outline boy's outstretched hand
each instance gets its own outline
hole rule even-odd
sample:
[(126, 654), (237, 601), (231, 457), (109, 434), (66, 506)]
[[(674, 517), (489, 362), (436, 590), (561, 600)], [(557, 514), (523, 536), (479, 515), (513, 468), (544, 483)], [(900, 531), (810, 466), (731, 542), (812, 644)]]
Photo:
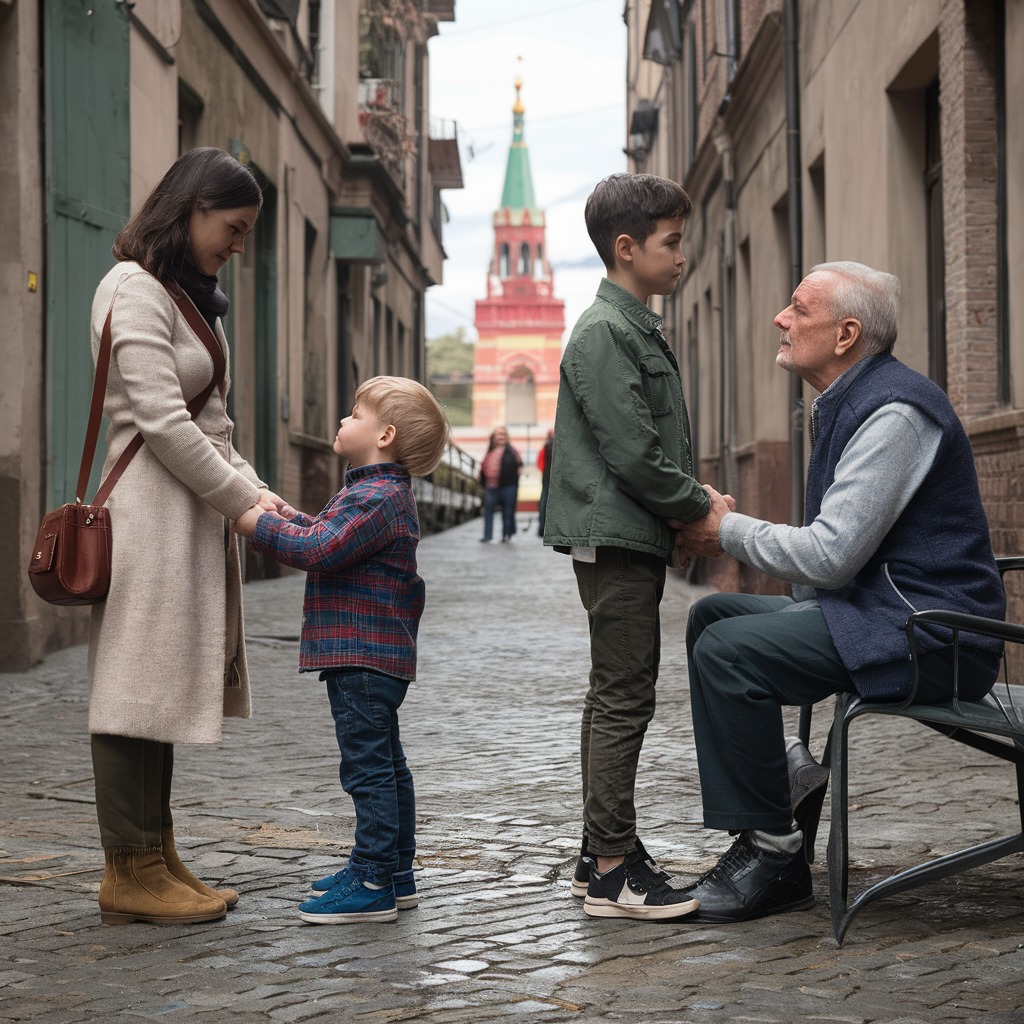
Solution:
[(250, 539), (254, 536), (257, 523), (262, 514), (276, 515), (276, 512), (270, 511), (259, 504), (255, 504), (242, 514), (235, 523), (235, 531), (239, 534)]
[(291, 520), (301, 513), (282, 499), (277, 498), (275, 510), (278, 515), (287, 520)]
[(262, 514), (267, 513), (287, 520), (291, 520), (301, 513), (273, 492), (265, 490), (261, 490), (256, 504), (243, 513), (235, 523), (235, 529), (238, 534), (250, 538), (254, 536), (258, 520)]

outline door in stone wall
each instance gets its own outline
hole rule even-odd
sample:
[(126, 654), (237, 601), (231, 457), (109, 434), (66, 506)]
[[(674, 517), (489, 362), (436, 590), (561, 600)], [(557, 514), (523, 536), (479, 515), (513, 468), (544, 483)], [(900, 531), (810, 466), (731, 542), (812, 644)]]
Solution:
[[(91, 395), (93, 370), (90, 347), (90, 309), (95, 286), (113, 263), (111, 243), (130, 212), (129, 59), (128, 5), (110, 1), (86, 3), (75, 0), (44, 0), (43, 9), (46, 199), (46, 274), (47, 458), (51, 505), (71, 498), (74, 492)], [(87, 497), (96, 489), (103, 456), (103, 433)]]

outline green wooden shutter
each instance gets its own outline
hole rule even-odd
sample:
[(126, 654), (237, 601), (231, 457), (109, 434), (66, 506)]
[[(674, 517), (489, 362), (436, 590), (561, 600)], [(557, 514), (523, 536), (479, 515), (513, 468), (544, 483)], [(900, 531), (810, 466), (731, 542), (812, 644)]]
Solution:
[[(72, 499), (89, 409), (93, 374), (90, 346), (90, 308), (96, 284), (113, 263), (110, 245), (129, 213), (129, 30), (126, 5), (113, 2), (87, 4), (68, 0), (44, 0), (44, 82), (46, 121), (46, 331), (48, 454), (51, 505)], [(103, 450), (102, 435), (88, 497), (97, 485)]]

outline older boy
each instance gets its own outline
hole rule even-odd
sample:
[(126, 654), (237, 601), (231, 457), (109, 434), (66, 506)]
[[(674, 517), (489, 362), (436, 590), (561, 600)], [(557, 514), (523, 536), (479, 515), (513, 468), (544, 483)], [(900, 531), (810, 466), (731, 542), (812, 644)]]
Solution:
[(644, 734), (654, 713), (660, 644), (659, 609), (673, 537), (666, 520), (694, 521), (708, 514), (710, 498), (693, 477), (688, 422), (677, 363), (662, 333), (662, 319), (646, 306), (649, 296), (672, 294), (684, 265), (680, 237), (692, 204), (682, 188), (670, 180), (646, 174), (616, 174), (599, 183), (584, 208), (588, 232), (608, 271), (593, 304), (576, 323), (562, 360), (554, 437), (553, 465), (544, 542), (572, 555), (579, 592), (589, 619), (592, 667), (582, 717), (583, 843), (572, 886), (589, 916), (649, 919), (679, 918), (697, 910), (698, 902), (672, 887), (636, 837), (635, 777)]
[(317, 897), (299, 905), (301, 919), (312, 924), (333, 924), (396, 920), (398, 911), (418, 903), (412, 867), (415, 850), (415, 804), (413, 779), (402, 748), (397, 714), (416, 669), (416, 635), (424, 604), (424, 585), (415, 568), (419, 526), (410, 477), (430, 473), (441, 459), (451, 430), (443, 411), (426, 387), (402, 377), (375, 377), (357, 388), (352, 416), (343, 419), (332, 449), (350, 462), (344, 487), (315, 519), (282, 505), (282, 518), (272, 513), (247, 512), (237, 523), (238, 532), (253, 538), (253, 547), (290, 566), (308, 571), (300, 643), (300, 672), (318, 671), (326, 683), (341, 754), (340, 781), (356, 808), (355, 838), (346, 868), (314, 883)]

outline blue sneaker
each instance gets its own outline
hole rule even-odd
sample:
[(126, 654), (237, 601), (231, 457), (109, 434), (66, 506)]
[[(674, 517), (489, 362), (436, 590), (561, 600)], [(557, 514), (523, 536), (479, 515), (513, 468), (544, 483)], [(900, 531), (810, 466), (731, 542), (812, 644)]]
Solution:
[(398, 912), (393, 885), (380, 889), (370, 889), (364, 885), (362, 879), (346, 868), (335, 877), (340, 879), (329, 890), (318, 897), (299, 905), (300, 917), (305, 922), (316, 924), (342, 924), (372, 922), (389, 922), (397, 920)]
[(419, 897), (416, 886), (414, 873), (411, 869), (403, 872), (397, 872), (392, 876), (397, 908), (401, 910), (411, 909), (417, 906), (419, 902)]
[[(406, 910), (417, 907), (419, 900), (413, 869), (402, 872), (397, 872), (392, 876), (397, 908), (399, 910)], [(311, 888), (313, 892), (319, 894), (329, 891), (350, 870), (346, 867), (337, 873), (320, 879), (312, 883)]]

